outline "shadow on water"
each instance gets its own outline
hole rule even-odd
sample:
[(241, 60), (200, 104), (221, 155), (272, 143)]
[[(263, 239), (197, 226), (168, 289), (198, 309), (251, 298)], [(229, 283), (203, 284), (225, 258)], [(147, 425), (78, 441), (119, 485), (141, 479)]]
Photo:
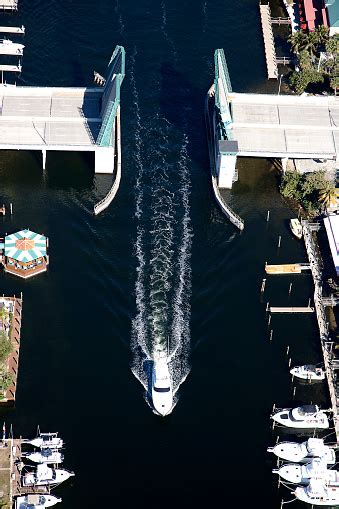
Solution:
[[(188, 154), (191, 160), (198, 162), (201, 166), (209, 168), (208, 158), (207, 140), (204, 135), (202, 144), (201, 133), (205, 132), (204, 109), (203, 109), (206, 91), (198, 88), (191, 82), (186, 79), (182, 73), (174, 69), (173, 65), (167, 62), (163, 62), (160, 69), (161, 79), (161, 83), (160, 98), (159, 102), (161, 114), (173, 125), (188, 137)], [(192, 130), (192, 123), (194, 127)]]

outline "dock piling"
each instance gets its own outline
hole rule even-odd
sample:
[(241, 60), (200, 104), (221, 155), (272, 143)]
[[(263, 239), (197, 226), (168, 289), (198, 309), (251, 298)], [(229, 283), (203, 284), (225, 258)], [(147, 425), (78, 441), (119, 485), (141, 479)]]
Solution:
[(279, 236), (278, 243), (278, 248), (280, 248), (281, 244), (281, 236)]
[(10, 204), (10, 213), (12, 216), (13, 212), (13, 207), (11, 202)]
[(290, 345), (287, 346), (286, 356), (288, 357), (290, 348)]
[(261, 294), (263, 294), (265, 289), (266, 282), (266, 278), (263, 278), (261, 288)]
[(291, 296), (292, 284), (294, 283), (290, 283), (289, 288), (289, 293), (288, 291), (289, 298)]
[(293, 400), (295, 398), (296, 390), (296, 386), (294, 386), (293, 393)]
[(270, 212), (268, 209), (267, 214), (266, 222), (268, 222), (270, 217)]
[(273, 335), (273, 329), (271, 329), (270, 334), (270, 341), (272, 341)]
[(267, 324), (268, 328), (269, 328), (271, 321), (271, 315), (272, 317), (271, 313), (268, 318), (268, 326)]
[(289, 359), (288, 366), (291, 367), (291, 356)]

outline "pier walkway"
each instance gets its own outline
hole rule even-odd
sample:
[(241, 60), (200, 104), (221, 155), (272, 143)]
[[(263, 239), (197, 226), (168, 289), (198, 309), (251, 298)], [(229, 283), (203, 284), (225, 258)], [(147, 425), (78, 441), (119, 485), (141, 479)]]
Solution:
[(276, 54), (273, 34), (272, 27), (271, 13), (269, 4), (260, 4), (260, 12), (262, 29), (263, 35), (266, 60), (268, 79), (276, 79), (278, 76), (278, 70), (276, 58)]
[(322, 262), (315, 235), (307, 221), (302, 221), (303, 236), (314, 282), (314, 302), (320, 334), (320, 339), (323, 356), (326, 375), (329, 391), (333, 415), (333, 419), (337, 442), (339, 442), (339, 401), (335, 386), (336, 375), (334, 371), (334, 360), (332, 350), (332, 344), (329, 335), (328, 321), (326, 316), (324, 303), (322, 293), (322, 283), (323, 279), (322, 272)]

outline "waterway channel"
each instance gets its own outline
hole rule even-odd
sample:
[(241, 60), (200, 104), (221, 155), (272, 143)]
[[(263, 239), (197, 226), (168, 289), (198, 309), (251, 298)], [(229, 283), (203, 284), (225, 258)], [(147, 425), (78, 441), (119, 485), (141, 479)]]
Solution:
[[(273, 305), (306, 305), (313, 288), (309, 275), (268, 278), (264, 297), (259, 296), (265, 261), (276, 263), (306, 261), (304, 246), (290, 235), (286, 221), (293, 215), (276, 190), (277, 174), (270, 162), (245, 160), (239, 163), (239, 180), (231, 194), (232, 205), (245, 220), (245, 229), (241, 234), (222, 216), (212, 197), (203, 110), (205, 95), (213, 79), (213, 55), (215, 48), (224, 47), (235, 91), (259, 91), (266, 88), (266, 72), (257, 1), (167, 0), (99, 0), (94, 4), (88, 0), (19, 0), (19, 14), (3, 17), (6, 23), (26, 25), (22, 83), (29, 85), (91, 85), (93, 69), (103, 74), (115, 43), (125, 45), (127, 55), (126, 76), (123, 86), (121, 111), (123, 154), (121, 187), (111, 207), (97, 218), (92, 214), (93, 206), (109, 187), (110, 177), (92, 175), (93, 160), (80, 154), (48, 154), (46, 173), (42, 173), (40, 156), (32, 153), (0, 153), (1, 202), (14, 202), (14, 217), (0, 218), (0, 229), (4, 234), (26, 226), (50, 238), (50, 267), (48, 272), (27, 283), (0, 273), (2, 293), (23, 292), (22, 345), (16, 409), (0, 412), (0, 418), (13, 425), (15, 435), (31, 436), (39, 423), (41, 430), (58, 431), (66, 441), (65, 466), (75, 471), (77, 476), (56, 491), (63, 497), (63, 508), (125, 507), (202, 508), (217, 506), (279, 508), (281, 498), (290, 499), (289, 492), (279, 491), (270, 471), (275, 465), (265, 448), (276, 441), (269, 418), (273, 403), (282, 406), (292, 403), (292, 387), (285, 354), (288, 344), (294, 364), (321, 360), (315, 318), (309, 315), (272, 317), (273, 337), (270, 343), (265, 311), (266, 299)], [(154, 415), (145, 401), (141, 367), (143, 346), (151, 349), (158, 330), (176, 349), (177, 403), (173, 413), (164, 420)], [(327, 403), (322, 387), (297, 387), (295, 401)], [(273, 93), (278, 83), (269, 84)], [(294, 281), (290, 298), (289, 283)]]

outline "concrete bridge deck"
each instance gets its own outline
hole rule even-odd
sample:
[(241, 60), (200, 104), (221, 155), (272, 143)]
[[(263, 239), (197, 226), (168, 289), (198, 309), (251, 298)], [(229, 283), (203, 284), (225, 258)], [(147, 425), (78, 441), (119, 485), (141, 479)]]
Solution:
[(232, 129), (233, 137), (237, 140), (239, 149), (238, 156), (273, 157), (314, 158), (334, 158), (339, 152), (339, 97), (291, 96), (286, 96), (255, 94), (240, 94), (231, 92), (228, 96), (228, 101), (231, 111), (232, 123), (227, 126)]
[(102, 124), (100, 112), (103, 93), (103, 88), (56, 88), (24, 87), (0, 87), (0, 149), (40, 149), (48, 145), (49, 150), (95, 150), (95, 143)]

